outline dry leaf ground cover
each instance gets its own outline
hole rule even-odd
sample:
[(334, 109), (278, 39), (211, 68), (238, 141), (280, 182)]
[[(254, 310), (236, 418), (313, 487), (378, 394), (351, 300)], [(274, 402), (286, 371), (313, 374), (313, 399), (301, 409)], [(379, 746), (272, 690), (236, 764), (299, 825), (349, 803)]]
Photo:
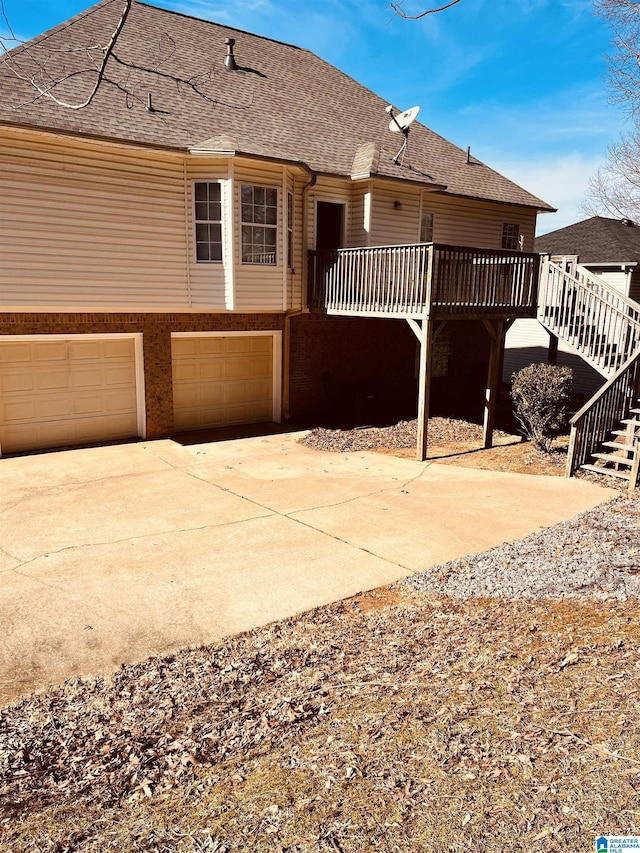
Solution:
[[(587, 595), (566, 600), (490, 598), (463, 601), (412, 590), (405, 584), (377, 591), (201, 649), (122, 668), (112, 680), (77, 681), (0, 711), (0, 848), (4, 851), (292, 851), (589, 851), (596, 833), (636, 833), (640, 825), (640, 620), (636, 600), (598, 602)], [(640, 515), (634, 498), (619, 498), (611, 512), (616, 513)]]

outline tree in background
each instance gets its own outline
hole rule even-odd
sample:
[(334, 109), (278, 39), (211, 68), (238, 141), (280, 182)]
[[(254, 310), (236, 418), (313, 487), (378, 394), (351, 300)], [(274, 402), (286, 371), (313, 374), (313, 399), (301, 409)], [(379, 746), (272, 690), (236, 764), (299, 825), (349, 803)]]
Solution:
[(617, 218), (626, 218), (640, 222), (640, 0), (594, 0), (595, 12), (611, 25), (613, 36), (613, 50), (606, 58), (609, 70), (609, 85), (611, 102), (624, 105), (634, 129), (609, 149), (606, 165), (590, 180), (590, 197), (584, 206), (586, 212), (593, 214), (606, 213)]

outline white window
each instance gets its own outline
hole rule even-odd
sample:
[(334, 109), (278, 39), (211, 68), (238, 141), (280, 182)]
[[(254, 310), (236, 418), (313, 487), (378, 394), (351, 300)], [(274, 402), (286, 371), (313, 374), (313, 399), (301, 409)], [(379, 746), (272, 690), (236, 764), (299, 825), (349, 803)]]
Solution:
[(502, 228), (502, 239), (501, 248), (509, 250), (517, 250), (521, 249), (520, 230), (519, 224), (515, 223), (508, 223), (504, 222)]
[(434, 216), (434, 212), (424, 211), (421, 212), (420, 225), (420, 235), (419, 242), (424, 243), (433, 242)]
[(293, 243), (294, 221), (294, 198), (292, 193), (288, 191), (287, 196), (287, 262), (289, 268), (293, 268)]
[(222, 262), (221, 190), (221, 183), (213, 182), (195, 182), (194, 187), (195, 214), (196, 262)]
[(241, 257), (243, 263), (265, 264), (276, 265), (278, 198), (278, 188), (248, 185), (241, 185)]

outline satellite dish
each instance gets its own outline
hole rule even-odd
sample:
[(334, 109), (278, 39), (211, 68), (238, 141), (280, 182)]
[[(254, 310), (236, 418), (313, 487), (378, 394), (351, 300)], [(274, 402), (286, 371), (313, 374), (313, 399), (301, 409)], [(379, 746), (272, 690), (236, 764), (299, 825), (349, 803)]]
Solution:
[(417, 117), (420, 110), (420, 106), (415, 106), (397, 115), (393, 114), (393, 106), (389, 105), (385, 110), (391, 118), (389, 125), (389, 130), (393, 132), (401, 132), (404, 136), (403, 144), (393, 160), (396, 165), (404, 165), (404, 158), (408, 151), (408, 142), (410, 127)]
[(393, 132), (406, 132), (410, 126), (416, 119), (420, 110), (420, 106), (415, 106), (395, 116), (393, 115), (391, 108), (387, 108), (387, 112), (391, 115), (391, 120), (389, 124), (389, 130)]

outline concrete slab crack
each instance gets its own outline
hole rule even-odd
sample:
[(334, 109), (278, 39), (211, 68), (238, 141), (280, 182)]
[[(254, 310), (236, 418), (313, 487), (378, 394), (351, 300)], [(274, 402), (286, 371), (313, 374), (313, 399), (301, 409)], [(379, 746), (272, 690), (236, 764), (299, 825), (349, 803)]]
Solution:
[(293, 515), (297, 515), (322, 509), (328, 509), (344, 505), (388, 492), (398, 490), (402, 491), (422, 477), (427, 467), (433, 463), (426, 462), (422, 471), (419, 474), (400, 484), (396, 484), (372, 491), (372, 492), (359, 495), (340, 501), (334, 503), (324, 504), (299, 510), (294, 510), (287, 514), (287, 517), (293, 517)]
[[(80, 545), (73, 545), (65, 546), (56, 550), (43, 553), (21, 562), (16, 566), (0, 570), (0, 574), (11, 572), (20, 573), (19, 570), (41, 559), (72, 551), (138, 541), (154, 537), (161, 537), (228, 527), (268, 517), (274, 514), (271, 510), (266, 513), (232, 521), (161, 531), (156, 531), (135, 536), (128, 536), (118, 539), (84, 543)], [(15, 559), (20, 559), (12, 555), (7, 555)]]

